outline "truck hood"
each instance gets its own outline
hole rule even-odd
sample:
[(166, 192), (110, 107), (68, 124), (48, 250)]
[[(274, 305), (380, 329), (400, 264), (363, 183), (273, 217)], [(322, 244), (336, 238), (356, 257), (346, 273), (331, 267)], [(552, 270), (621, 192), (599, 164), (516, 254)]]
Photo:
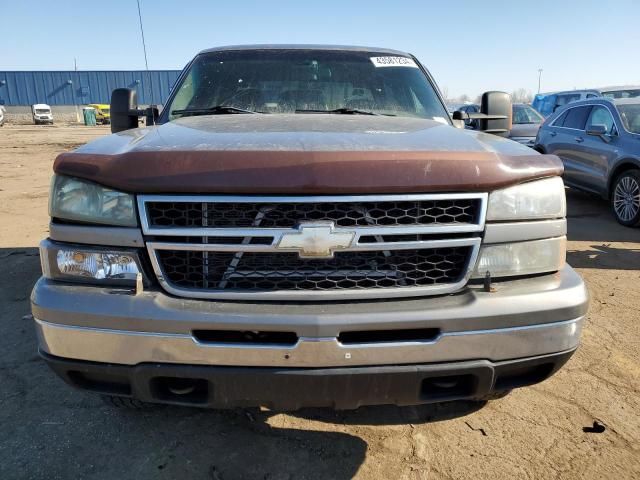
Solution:
[(315, 114), (295, 114), (251, 115), (237, 114), (185, 118), (157, 126), (131, 130), (98, 139), (72, 152), (62, 153), (54, 163), (55, 173), (88, 179), (119, 190), (144, 193), (295, 193), (299, 194), (346, 193), (409, 193), (439, 191), (486, 191), (533, 179), (562, 174), (562, 164), (556, 156), (540, 155), (528, 148), (500, 137), (456, 128), (431, 120), (400, 117)]

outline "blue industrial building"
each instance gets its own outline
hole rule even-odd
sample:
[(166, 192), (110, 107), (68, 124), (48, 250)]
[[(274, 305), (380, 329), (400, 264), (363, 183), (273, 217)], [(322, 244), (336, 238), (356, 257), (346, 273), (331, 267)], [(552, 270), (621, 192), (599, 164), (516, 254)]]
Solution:
[(179, 70), (153, 70), (151, 71), (0, 71), (0, 105), (15, 106), (42, 103), (53, 105), (79, 105), (95, 103), (109, 104), (112, 89), (122, 87), (136, 89), (139, 104), (162, 104), (166, 99), (180, 72)]

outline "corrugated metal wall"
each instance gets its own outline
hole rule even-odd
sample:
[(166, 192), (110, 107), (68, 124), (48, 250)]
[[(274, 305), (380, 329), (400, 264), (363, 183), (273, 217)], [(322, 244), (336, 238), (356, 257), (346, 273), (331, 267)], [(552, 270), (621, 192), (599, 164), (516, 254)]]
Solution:
[(38, 103), (53, 105), (79, 105), (93, 103), (109, 103), (112, 90), (121, 87), (133, 88), (137, 90), (139, 104), (163, 104), (180, 72), (176, 70), (155, 70), (153, 71), (14, 71), (0, 71), (0, 103), (8, 106), (17, 105), (30, 105)]

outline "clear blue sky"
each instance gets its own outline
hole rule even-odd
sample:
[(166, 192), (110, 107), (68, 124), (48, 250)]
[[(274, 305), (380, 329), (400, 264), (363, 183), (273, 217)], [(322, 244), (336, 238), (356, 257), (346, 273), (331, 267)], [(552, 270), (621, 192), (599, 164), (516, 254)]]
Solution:
[[(640, 66), (638, 50), (640, 43), (640, 0), (580, 1), (548, 0), (528, 1), (420, 1), (396, 0), (391, 2), (338, 0), (253, 1), (141, 0), (150, 69), (180, 69), (199, 50), (212, 46), (249, 43), (321, 43), (365, 45), (395, 48), (413, 53), (429, 68), (439, 84), (452, 97), (466, 93), (473, 97), (485, 90), (494, 89), (510, 91), (520, 87), (536, 92), (538, 68), (543, 68), (542, 91), (624, 84), (640, 84)], [(144, 64), (135, 0), (80, 1), (64, 0), (0, 0), (0, 70), (72, 70), (75, 56), (79, 69), (142, 69)]]

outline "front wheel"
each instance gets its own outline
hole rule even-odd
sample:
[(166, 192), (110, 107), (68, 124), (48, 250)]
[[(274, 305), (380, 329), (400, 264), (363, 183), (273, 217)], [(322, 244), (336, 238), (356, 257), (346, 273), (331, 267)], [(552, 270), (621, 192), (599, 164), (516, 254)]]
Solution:
[(622, 225), (632, 227), (640, 224), (640, 170), (634, 169), (622, 173), (615, 181), (611, 197), (612, 209), (617, 221)]

